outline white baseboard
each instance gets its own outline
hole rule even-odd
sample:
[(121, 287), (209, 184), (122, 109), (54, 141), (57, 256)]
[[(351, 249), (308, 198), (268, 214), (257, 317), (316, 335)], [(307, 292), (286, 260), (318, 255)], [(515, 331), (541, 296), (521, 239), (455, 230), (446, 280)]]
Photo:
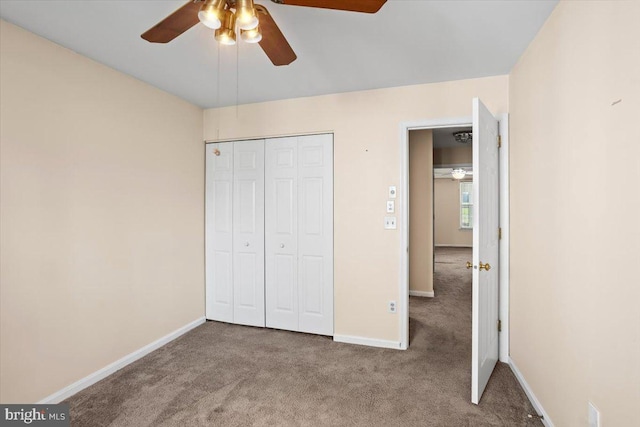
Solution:
[(436, 244), (433, 246), (438, 247), (445, 247), (462, 248), (472, 248), (472, 245), (461, 245), (443, 244)]
[(509, 365), (512, 371), (519, 382), (537, 413), (543, 417), (541, 420), (543, 424), (547, 427), (554, 427), (554, 425), (546, 412), (539, 401), (534, 394), (529, 385), (515, 364), (513, 360), (509, 356)]
[(202, 324), (207, 320), (202, 317), (194, 321), (143, 347), (129, 354), (97, 371), (56, 392), (37, 402), (37, 404), (56, 404), (103, 379), (166, 344)]
[(352, 344), (368, 346), (375, 347), (395, 349), (402, 349), (400, 341), (393, 341), (377, 339), (361, 337), (354, 336), (340, 335), (334, 335), (332, 339), (336, 342)]
[(434, 296), (434, 291), (421, 291), (409, 290), (409, 294), (410, 296), (425, 297), (429, 297), (433, 298), (435, 295)]

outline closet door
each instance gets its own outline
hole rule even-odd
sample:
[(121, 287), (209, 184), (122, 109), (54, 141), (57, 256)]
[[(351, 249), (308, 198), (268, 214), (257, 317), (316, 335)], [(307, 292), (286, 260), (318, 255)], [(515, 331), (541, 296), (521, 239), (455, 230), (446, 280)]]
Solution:
[(206, 186), (205, 209), (206, 217), (205, 221), (206, 285), (206, 319), (229, 322), (233, 322), (233, 304), (234, 300), (233, 283), (233, 219), (232, 215), (233, 187), (233, 142), (206, 145)]
[(333, 336), (333, 135), (315, 135), (311, 136), (271, 139), (266, 142), (266, 209), (265, 214), (266, 254), (266, 326), (271, 327)]
[(267, 139), (266, 146), (265, 221), (266, 277), (266, 326), (279, 329), (298, 330), (297, 229), (297, 213), (298, 209), (297, 194), (297, 137)]
[(325, 335), (333, 335), (333, 136), (329, 134), (298, 137), (298, 277), (299, 331)]
[(234, 142), (233, 165), (233, 289), (233, 322), (239, 324), (265, 327), (264, 297), (265, 293), (264, 268), (264, 160), (264, 140)]

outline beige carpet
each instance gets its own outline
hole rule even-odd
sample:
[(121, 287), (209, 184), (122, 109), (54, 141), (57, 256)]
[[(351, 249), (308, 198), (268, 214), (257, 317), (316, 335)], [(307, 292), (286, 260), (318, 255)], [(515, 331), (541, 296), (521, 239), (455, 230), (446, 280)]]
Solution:
[(527, 414), (534, 412), (507, 365), (498, 364), (479, 406), (470, 403), (470, 351), (471, 313), (470, 274), (463, 265), (471, 257), (468, 249), (438, 249), (436, 257), (436, 298), (411, 298), (410, 347), (407, 351), (371, 348), (334, 342), (329, 338), (289, 332), (209, 322), (70, 398), (72, 426), (447, 426), (523, 426), (542, 425), (539, 421), (528, 418)]

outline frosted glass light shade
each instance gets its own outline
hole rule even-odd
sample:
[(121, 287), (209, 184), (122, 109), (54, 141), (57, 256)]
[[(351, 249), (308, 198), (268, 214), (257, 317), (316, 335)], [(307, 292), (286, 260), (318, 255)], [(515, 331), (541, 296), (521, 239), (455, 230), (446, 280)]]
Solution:
[(257, 43), (261, 41), (262, 39), (262, 35), (259, 26), (255, 28), (250, 30), (241, 30), (241, 39), (246, 42), (249, 43)]
[(236, 21), (240, 29), (246, 30), (250, 30), (256, 28), (259, 22), (254, 5), (253, 0), (238, 0), (236, 6)]
[(453, 169), (451, 173), (452, 173), (452, 177), (459, 180), (464, 178), (466, 175), (466, 171), (463, 169)]
[(256, 18), (255, 13), (252, 17), (250, 14), (243, 14), (245, 15), (238, 14), (237, 20), (238, 26), (241, 29), (245, 30), (249, 30), (253, 29), (257, 27), (259, 22), (257, 16)]
[(221, 27), (225, 4), (225, 0), (207, 0), (203, 5), (198, 13), (198, 17), (201, 23), (208, 27), (213, 29), (217, 29)]
[(222, 21), (222, 26), (215, 31), (215, 39), (220, 43), (224, 45), (234, 45), (236, 42), (236, 34), (234, 30), (235, 26), (235, 17), (233, 13), (229, 10), (225, 10)]
[(234, 45), (236, 44), (236, 40), (235, 33), (231, 32), (227, 30), (223, 30), (217, 29), (216, 32), (215, 38), (220, 44), (227, 45)]

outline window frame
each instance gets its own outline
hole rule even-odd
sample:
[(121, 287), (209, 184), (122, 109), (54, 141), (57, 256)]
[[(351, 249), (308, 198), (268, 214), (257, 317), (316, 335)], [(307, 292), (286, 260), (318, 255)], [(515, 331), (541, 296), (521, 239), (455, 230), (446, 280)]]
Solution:
[[(474, 208), (473, 186), (472, 181), (465, 181), (461, 180), (459, 183), (459, 230), (473, 230), (473, 214)], [(463, 186), (468, 186), (469, 191), (464, 191), (470, 194), (469, 198), (470, 202), (463, 202)], [(468, 221), (468, 226), (463, 221), (463, 208), (469, 208)]]

